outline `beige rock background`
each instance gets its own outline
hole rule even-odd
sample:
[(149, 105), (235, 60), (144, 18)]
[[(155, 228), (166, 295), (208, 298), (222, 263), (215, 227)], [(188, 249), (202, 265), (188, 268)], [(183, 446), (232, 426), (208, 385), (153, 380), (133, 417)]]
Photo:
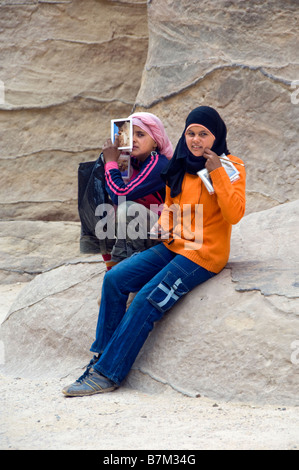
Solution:
[[(0, 253), (0, 322), (4, 320), (0, 333), (1, 393), (1, 448), (199, 449), (260, 448), (292, 449), (298, 447), (298, 235), (298, 172), (297, 167), (299, 115), (298, 92), (298, 5), (296, 1), (228, 1), (162, 0), (137, 1), (89, 0), (48, 1), (26, 0), (19, 2), (0, 0)], [(228, 140), (230, 151), (245, 160), (247, 171), (247, 215), (234, 230), (230, 263), (220, 276), (193, 292), (157, 326), (142, 351), (123, 388), (112, 394), (74, 401), (60, 396), (60, 389), (81, 372), (80, 367), (90, 360), (86, 347), (93, 337), (97, 313), (96, 301), (105, 269), (99, 258), (79, 255), (80, 228), (77, 212), (77, 170), (79, 161), (96, 160), (103, 141), (109, 134), (110, 118), (128, 115), (134, 109), (145, 109), (160, 115), (174, 144), (178, 138), (189, 110), (202, 103), (215, 106), (228, 124)]]
[[(148, 339), (136, 362), (128, 382), (134, 389), (160, 391), (165, 383), (176, 391), (195, 397), (199, 395), (218, 400), (251, 402), (258, 404), (299, 405), (298, 394), (299, 379), (296, 361), (292, 360), (292, 345), (296, 345), (298, 330), (298, 262), (293, 255), (296, 248), (296, 234), (298, 227), (299, 205), (297, 201), (246, 216), (235, 230), (232, 239), (232, 251), (229, 265), (220, 275), (191, 292), (158, 324)], [(2, 325), (1, 334), (7, 356), (4, 371), (9, 374), (35, 379), (60, 378), (67, 373), (76, 377), (78, 365), (88, 363), (90, 355), (88, 348), (93, 340), (97, 317), (95, 301), (104, 273), (104, 268), (96, 256), (66, 262), (35, 277), (23, 290), (12, 306), (8, 318)], [(17, 362), (13, 353), (17, 350), (23, 351)], [(260, 227), (258, 237), (254, 237), (256, 226)], [(64, 359), (57, 363), (57, 358)]]
[(227, 124), (228, 130), (228, 147), (231, 153), (239, 156), (245, 161), (248, 174), (247, 183), (247, 213), (297, 199), (299, 194), (298, 173), (295, 167), (298, 150), (298, 134), (299, 122), (298, 101), (294, 81), (299, 80), (298, 59), (298, 39), (296, 31), (298, 27), (298, 1), (223, 1), (211, 0), (199, 2), (184, 0), (180, 2), (152, 0), (148, 5), (150, 38), (148, 58), (143, 75), (142, 83), (136, 101), (137, 105), (150, 109), (162, 118), (174, 142), (180, 137), (187, 114), (197, 105), (206, 104), (217, 108)]
[(1, 1), (0, 31), (1, 51), (0, 78), (5, 86), (5, 103), (0, 105), (0, 160), (1, 168), (0, 193), (2, 217), (35, 220), (78, 220), (76, 205), (77, 191), (76, 179), (78, 163), (82, 161), (95, 160), (105, 139), (110, 136), (110, 118), (128, 116), (134, 104), (147, 54), (148, 36), (146, 13), (146, 2), (116, 2), (105, 0), (50, 2), (31, 1), (19, 3)]

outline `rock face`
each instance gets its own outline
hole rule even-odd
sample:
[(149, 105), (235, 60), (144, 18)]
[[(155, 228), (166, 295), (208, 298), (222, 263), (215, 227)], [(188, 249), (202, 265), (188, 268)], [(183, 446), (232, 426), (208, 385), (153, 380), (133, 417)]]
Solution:
[(299, 104), (299, 67), (297, 49), (297, 23), (298, 5), (297, 1), (267, 0), (263, 2), (219, 1), (174, 0), (152, 0), (148, 6), (150, 39), (148, 57), (136, 103), (140, 109), (149, 109), (160, 116), (167, 128), (173, 142), (177, 141), (184, 127), (184, 121), (190, 110), (199, 105), (209, 105), (218, 109), (228, 126), (228, 145), (230, 152), (245, 160), (247, 171), (247, 213), (271, 207), (278, 204), (298, 199), (299, 189), (299, 179), (294, 157), (298, 152)]
[(104, 140), (110, 135), (110, 118), (128, 116), (133, 107), (149, 110), (161, 116), (174, 145), (180, 136), (186, 115), (195, 106), (202, 104), (216, 106), (228, 125), (229, 150), (245, 160), (248, 174), (247, 195), (247, 214), (298, 198), (298, 172), (294, 160), (298, 150), (299, 104), (299, 70), (297, 50), (297, 1), (274, 0), (242, 2), (238, 1), (200, 1), (194, 0), (136, 1), (84, 0), (84, 9), (80, 0), (62, 2), (0, 2), (0, 37), (1, 41), (0, 90), (0, 187), (1, 212), (3, 217), (36, 220), (76, 220), (77, 170), (79, 161), (96, 160)]
[[(231, 261), (220, 275), (193, 291), (158, 324), (148, 339), (127, 379), (127, 383), (141, 390), (159, 390), (165, 382), (174, 389), (190, 395), (201, 395), (221, 399), (297, 405), (299, 349), (298, 308), (298, 186), (299, 70), (297, 47), (297, 1), (267, 0), (263, 2), (176, 0), (90, 0), (9, 2), (0, 0), (1, 61), (0, 66), (0, 255), (0, 294), (2, 298), (0, 321), (6, 317), (0, 332), (0, 359), (5, 373), (28, 378), (77, 376), (90, 357), (88, 350), (94, 336), (98, 309), (96, 301), (104, 274), (104, 265), (97, 257), (79, 256), (80, 227), (77, 210), (77, 170), (79, 162), (95, 160), (110, 132), (110, 119), (128, 116), (134, 110), (149, 110), (162, 119), (174, 145), (180, 137), (186, 116), (193, 107), (203, 104), (216, 107), (227, 124), (229, 150), (245, 161), (247, 172), (247, 215), (233, 231)], [(21, 289), (19, 295), (9, 310), (10, 302)]]
[[(164, 318), (147, 342), (135, 364), (135, 369), (162, 383), (170, 383), (176, 390), (227, 400), (253, 401), (259, 403), (299, 403), (297, 391), (299, 383), (298, 371), (299, 361), (299, 305), (298, 301), (299, 261), (296, 246), (296, 235), (298, 228), (299, 201), (247, 216), (234, 229), (232, 239), (232, 250), (229, 264), (221, 274), (193, 291)], [(142, 384), (139, 374), (135, 373), (134, 379)]]
[[(0, 222), (0, 295), (1, 299), (0, 310), (0, 325), (5, 317), (14, 299), (22, 289), (24, 285), (34, 279), (36, 275), (46, 272), (78, 257), (83, 258), (87, 256), (80, 254), (79, 249), (80, 223), (76, 222), (50, 221), (8, 220)], [(102, 259), (99, 255), (98, 261)]]
[[(232, 255), (228, 266), (216, 277), (191, 292), (164, 317), (155, 327), (140, 353), (127, 379), (128, 385), (146, 391), (157, 391), (166, 383), (179, 392), (194, 396), (198, 394), (216, 399), (247, 402), (298, 405), (298, 359), (299, 353), (298, 338), (298, 279), (299, 265), (294, 236), (298, 230), (299, 203), (294, 202), (245, 217), (233, 233), (232, 242)], [(25, 287), (12, 307), (8, 317), (1, 327), (1, 336), (5, 349), (4, 373), (30, 378), (73, 377), (81, 373), (78, 367), (88, 363), (91, 355), (88, 351), (94, 337), (97, 319), (96, 297), (100, 289), (104, 268), (96, 259), (92, 258), (67, 263), (38, 276)], [(259, 236), (255, 235), (259, 226)]]
[(11, 221), (0, 221), (0, 252), (1, 256), (0, 267), (0, 284), (6, 284), (20, 282), (27, 282), (33, 279), (36, 275), (74, 258), (80, 255), (79, 248), (80, 224), (73, 222), (52, 222), (34, 221), (15, 220)]
[[(75, 365), (80, 366), (89, 361), (88, 347), (93, 337), (97, 315), (97, 309), (96, 296), (100, 289), (101, 281), (105, 268), (102, 263), (91, 260), (77, 260), (48, 271), (38, 276), (23, 288), (12, 308), (14, 312), (2, 326), (3, 330), (5, 373), (12, 374), (23, 377), (54, 377), (58, 375), (67, 375)], [(16, 322), (20, 342), (17, 347), (18, 352), (25, 360), (18, 361), (11, 347), (14, 342), (7, 338), (12, 334), (11, 321)], [(6, 324), (11, 333), (5, 334), (6, 328)]]
[(110, 119), (126, 117), (131, 113), (140, 84), (141, 76), (147, 54), (148, 38), (146, 12), (146, 2), (114, 2), (106, 0), (84, 0), (84, 8), (81, 0), (61, 2), (0, 2), (0, 31), (1, 49), (0, 82), (4, 91), (0, 104), (0, 196), (2, 217), (36, 220), (78, 220), (76, 207), (77, 191), (77, 170), (79, 161), (96, 160), (104, 142), (110, 135)]

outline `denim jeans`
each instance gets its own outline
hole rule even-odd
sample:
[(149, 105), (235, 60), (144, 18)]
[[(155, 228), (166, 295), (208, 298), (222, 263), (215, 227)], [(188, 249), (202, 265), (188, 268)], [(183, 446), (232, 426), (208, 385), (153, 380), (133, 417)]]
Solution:
[[(129, 258), (119, 263), (106, 273), (103, 283), (102, 295), (95, 340), (91, 347), (91, 352), (102, 353), (98, 362), (94, 366), (96, 370), (119, 385), (129, 372), (138, 354), (154, 325), (171, 307), (193, 288), (215, 275), (183, 256), (172, 252), (162, 243), (158, 245), (140, 253), (136, 253)], [(127, 310), (126, 303), (130, 292), (138, 292)]]

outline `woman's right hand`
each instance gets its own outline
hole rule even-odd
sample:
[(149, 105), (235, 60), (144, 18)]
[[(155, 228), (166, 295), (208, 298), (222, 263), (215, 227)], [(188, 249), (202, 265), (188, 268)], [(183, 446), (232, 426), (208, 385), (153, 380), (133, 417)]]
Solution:
[(102, 149), (104, 157), (106, 163), (115, 161), (116, 162), (117, 162), (121, 153), (119, 149), (118, 150), (119, 138), (117, 134), (115, 137), (115, 141), (113, 144), (110, 138), (104, 144)]
[(151, 229), (149, 233), (151, 239), (156, 239), (160, 238), (167, 239), (169, 238), (169, 232), (165, 231), (162, 227), (159, 222), (156, 222), (152, 228)]

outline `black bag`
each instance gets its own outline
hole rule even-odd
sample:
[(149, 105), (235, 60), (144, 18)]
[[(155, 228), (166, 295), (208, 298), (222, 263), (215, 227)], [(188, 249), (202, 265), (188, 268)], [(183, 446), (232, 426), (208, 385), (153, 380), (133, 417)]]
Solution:
[(105, 188), (105, 173), (102, 153), (97, 160), (92, 162), (84, 162), (79, 164), (78, 173), (78, 210), (81, 223), (80, 248), (80, 253), (91, 253), (95, 254), (100, 253), (109, 253), (114, 245), (115, 240), (104, 239), (100, 240), (96, 237), (95, 230), (96, 225), (102, 217), (96, 216), (95, 212), (98, 205), (105, 203), (113, 206), (112, 202)]

